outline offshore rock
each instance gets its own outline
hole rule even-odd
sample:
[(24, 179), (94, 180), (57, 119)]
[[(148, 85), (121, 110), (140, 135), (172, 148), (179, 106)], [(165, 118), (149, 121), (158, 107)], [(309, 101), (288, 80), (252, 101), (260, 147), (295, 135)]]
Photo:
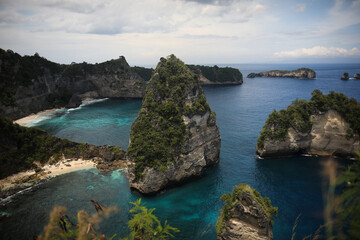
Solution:
[(355, 75), (354, 73), (354, 78), (356, 79), (360, 79), (360, 73), (356, 73)]
[(226, 194), (221, 197), (225, 201), (225, 205), (222, 210), (221, 214), (218, 219), (216, 224), (217, 240), (269, 240), (273, 239), (273, 234), (272, 230), (273, 226), (272, 214), (277, 214), (277, 208), (271, 206), (270, 200), (267, 198), (263, 199), (259, 193), (245, 184), (241, 184), (235, 187), (232, 194)]
[(318, 90), (313, 90), (311, 101), (301, 100), (296, 100), (285, 110), (275, 111), (270, 114), (259, 136), (256, 147), (258, 153), (261, 157), (282, 156), (301, 154), (310, 154), (324, 156), (339, 156), (347, 158), (354, 157), (360, 149), (360, 144), (359, 140), (360, 128), (359, 122), (360, 114), (360, 104), (353, 98), (349, 98), (344, 94), (331, 91), (329, 95), (324, 95)]
[(180, 184), (194, 177), (201, 176), (206, 168), (219, 162), (221, 140), (218, 128), (216, 124), (216, 115), (209, 107), (197, 76), (188, 69), (182, 61), (171, 55), (167, 59), (161, 58), (153, 76), (149, 82), (139, 115), (132, 127), (130, 135), (130, 143), (128, 151), (128, 158), (131, 163), (129, 167), (129, 176), (130, 188), (138, 191), (143, 194), (155, 194), (163, 189)]
[(124, 57), (97, 64), (89, 64), (85, 62), (79, 64), (73, 63), (69, 65), (59, 64), (50, 61), (36, 54), (33, 56), (22, 56), (9, 50), (7, 51), (0, 49), (0, 76), (2, 80), (0, 84), (2, 91), (0, 98), (0, 111), (1, 115), (16, 119), (47, 109), (62, 107), (75, 107), (80, 105), (82, 100), (91, 98), (95, 99), (100, 98), (141, 98), (145, 94), (146, 82), (130, 68)]
[(345, 72), (341, 77), (341, 80), (349, 80), (349, 73)]
[(271, 156), (282, 156), (298, 154), (309, 154), (323, 156), (329, 156), (334, 155), (346, 157), (350, 157), (355, 156), (355, 152), (360, 150), (359, 139), (359, 135), (355, 134), (351, 137), (348, 136), (350, 126), (337, 111), (331, 110), (326, 112), (313, 115), (310, 118), (313, 123), (310, 131), (306, 133), (302, 133), (291, 127), (288, 129), (286, 139), (283, 141), (267, 139), (264, 143), (264, 147), (260, 149), (257, 145), (257, 150), (260, 156), (264, 157)]
[(307, 68), (300, 68), (300, 69), (289, 71), (279, 70), (275, 70), (257, 73), (252, 73), (248, 74), (247, 78), (264, 77), (278, 77), (289, 78), (308, 79), (312, 79), (316, 78), (316, 74), (314, 70)]

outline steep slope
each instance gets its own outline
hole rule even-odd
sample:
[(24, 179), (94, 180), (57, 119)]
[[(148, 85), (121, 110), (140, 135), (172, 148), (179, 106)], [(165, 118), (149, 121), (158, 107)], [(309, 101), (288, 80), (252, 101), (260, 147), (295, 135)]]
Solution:
[(224, 202), (224, 206), (218, 219), (216, 225), (217, 239), (220, 240), (248, 239), (255, 240), (269, 240), (273, 239), (273, 234), (272, 230), (273, 226), (273, 215), (277, 215), (277, 208), (272, 206), (269, 198), (262, 198), (260, 193), (246, 184), (241, 184), (233, 188), (232, 194), (224, 194), (221, 198)]
[(132, 127), (130, 134), (130, 144), (128, 150), (128, 158), (133, 164), (129, 167), (130, 179), (130, 187), (144, 194), (154, 194), (165, 188), (182, 182), (196, 176), (200, 176), (207, 167), (218, 163), (221, 141), (219, 131), (216, 125), (216, 115), (210, 108), (199, 82), (199, 78), (187, 68), (182, 61), (171, 55), (167, 59), (161, 58), (153, 76), (149, 82), (140, 112)]
[(9, 50), (7, 51), (0, 49), (0, 86), (2, 90), (0, 94), (0, 114), (15, 119), (50, 108), (67, 106), (74, 107), (81, 104), (81, 100), (88, 98), (102, 98), (109, 97), (114, 98), (123, 97), (140, 98), (144, 95), (146, 84), (144, 80), (130, 68), (124, 57), (98, 64), (87, 64), (87, 63), (64, 65), (51, 62), (41, 57), (37, 54), (33, 56), (22, 56)]
[(275, 111), (270, 114), (260, 134), (256, 148), (260, 156), (280, 156), (307, 153), (305, 154), (315, 154), (325, 156), (336, 155), (344, 157), (351, 157), (355, 156), (355, 152), (360, 150), (359, 138), (360, 130), (360, 104), (354, 99), (348, 99), (344, 94), (332, 92), (328, 95), (324, 95), (318, 90), (313, 90), (311, 101), (297, 100), (285, 110)]
[(252, 73), (248, 74), (247, 78), (264, 77), (278, 77), (291, 78), (308, 79), (312, 79), (316, 78), (316, 74), (314, 70), (307, 68), (299, 68), (301, 69), (291, 70), (293, 71), (275, 70), (257, 73)]

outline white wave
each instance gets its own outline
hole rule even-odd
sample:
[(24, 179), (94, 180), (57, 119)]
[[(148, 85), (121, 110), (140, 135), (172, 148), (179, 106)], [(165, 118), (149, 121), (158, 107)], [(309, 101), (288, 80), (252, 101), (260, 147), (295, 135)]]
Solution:
[(105, 101), (109, 99), (110, 98), (105, 98), (101, 99), (89, 99), (83, 100), (79, 107), (75, 108), (71, 108), (67, 110), (69, 112), (81, 109), (82, 107), (96, 103)]
[(258, 156), (260, 155), (257, 155), (257, 159), (263, 159), (265, 158)]

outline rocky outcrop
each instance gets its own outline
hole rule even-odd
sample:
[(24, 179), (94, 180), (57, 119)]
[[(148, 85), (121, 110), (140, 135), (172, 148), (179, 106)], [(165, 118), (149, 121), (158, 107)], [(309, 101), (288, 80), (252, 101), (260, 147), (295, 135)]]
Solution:
[(264, 77), (276, 77), (289, 78), (308, 79), (312, 79), (316, 78), (316, 74), (314, 70), (307, 68), (300, 68), (300, 69), (289, 71), (279, 70), (275, 70), (257, 73), (252, 73), (248, 74), (247, 78)]
[(162, 58), (157, 67), (154, 74), (147, 87), (146, 94), (143, 101), (143, 105), (138, 117), (132, 127), (130, 135), (130, 143), (128, 151), (128, 158), (132, 163), (129, 167), (129, 180), (131, 189), (135, 189), (143, 194), (154, 194), (168, 187), (180, 184), (194, 177), (201, 176), (206, 168), (218, 163), (221, 141), (219, 132), (216, 122), (216, 116), (207, 103), (206, 98), (200, 85), (198, 77), (194, 74), (178, 59), (173, 54), (166, 59)]
[(247, 240), (269, 240), (273, 239), (273, 234), (272, 230), (273, 226), (272, 214), (277, 215), (277, 208), (271, 206), (271, 201), (267, 198), (262, 198), (260, 194), (256, 190), (252, 189), (246, 184), (241, 184), (235, 187), (232, 194), (226, 194), (221, 197), (225, 202), (224, 206), (216, 224), (217, 240), (238, 240), (242, 239)]
[(356, 73), (355, 75), (354, 73), (354, 78), (356, 79), (360, 79), (360, 73)]
[(349, 80), (349, 73), (345, 72), (341, 77), (341, 80)]
[(124, 57), (97, 64), (91, 64), (85, 63), (65, 65), (51, 62), (41, 57), (37, 54), (33, 56), (22, 56), (9, 50), (7, 51), (0, 49), (0, 76), (2, 80), (0, 84), (2, 91), (0, 98), (0, 112), (2, 116), (7, 116), (13, 119), (21, 118), (29, 114), (56, 107), (75, 107), (81, 104), (81, 101), (88, 98), (140, 98), (144, 95), (146, 84), (144, 80), (130, 68)]
[(330, 156), (334, 155), (349, 158), (355, 156), (356, 151), (360, 151), (359, 130), (358, 118), (359, 119), (360, 104), (353, 99), (348, 99), (344, 94), (332, 93), (328, 95), (313, 93), (313, 98), (308, 102), (302, 100), (289, 106), (287, 110), (282, 110), (279, 112), (274, 111), (269, 117), (259, 137), (256, 148), (258, 153), (261, 157), (280, 156), (303, 154), (308, 154), (324, 156)]
[(359, 139), (359, 135), (355, 134), (351, 137), (349, 137), (350, 126), (337, 111), (331, 110), (324, 113), (315, 114), (310, 116), (310, 120), (313, 123), (310, 131), (306, 133), (302, 133), (291, 127), (287, 131), (286, 139), (282, 141), (276, 140), (268, 140), (264, 142), (264, 147), (262, 148), (257, 147), (258, 154), (263, 157), (272, 156), (278, 156), (300, 154), (298, 153), (326, 156), (334, 155), (346, 157), (350, 157), (355, 156), (355, 152), (360, 150)]
[(243, 78), (242, 74), (238, 69), (229, 67), (220, 67), (216, 66), (216, 65), (212, 67), (208, 66), (194, 65), (187, 65), (187, 66), (192, 71), (199, 76), (200, 84), (204, 86), (205, 85), (235, 85), (242, 84), (243, 82)]

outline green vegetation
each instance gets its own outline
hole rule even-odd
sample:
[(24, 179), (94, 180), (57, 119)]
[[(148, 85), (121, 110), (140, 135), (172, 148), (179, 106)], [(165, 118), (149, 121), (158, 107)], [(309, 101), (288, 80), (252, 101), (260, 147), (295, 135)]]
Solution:
[(328, 239), (360, 239), (360, 174), (360, 153), (358, 152), (354, 163), (349, 166), (346, 171), (340, 174), (338, 181), (338, 186), (342, 186), (342, 192), (338, 200), (339, 201), (335, 201), (335, 209), (336, 217), (328, 233), (331, 233), (331, 237)]
[[(143, 101), (143, 106), (137, 118), (132, 127), (130, 135), (131, 144), (128, 149), (128, 154), (136, 163), (134, 170), (135, 175), (137, 179), (142, 178), (145, 167), (149, 167), (160, 170), (165, 170), (167, 165), (179, 159), (180, 151), (181, 146), (187, 138), (186, 127), (183, 121), (182, 115), (190, 116), (197, 114), (202, 114), (211, 109), (206, 101), (206, 98), (199, 84), (198, 77), (187, 68), (184, 63), (173, 55), (166, 58), (161, 58), (153, 76), (149, 82)], [(185, 100), (189, 94), (195, 100), (191, 106), (186, 105)]]
[[(6, 51), (0, 48), (0, 61), (1, 63), (0, 80), (1, 78), (0, 87), (2, 90), (0, 94), (0, 101), (3, 105), (8, 106), (12, 106), (15, 104), (15, 100), (13, 97), (16, 91), (19, 86), (27, 86), (32, 85), (34, 80), (37, 80), (39, 76), (44, 75), (46, 70), (47, 69), (54, 73), (59, 73), (62, 69), (62, 65), (51, 62), (42, 57), (37, 54), (33, 56), (26, 56), (22, 57), (18, 54), (10, 50)], [(41, 83), (35, 87), (39, 88), (46, 88), (45, 83)]]
[(224, 202), (224, 206), (217, 221), (216, 226), (216, 230), (217, 234), (221, 234), (221, 230), (224, 226), (224, 222), (229, 220), (230, 216), (228, 211), (239, 201), (239, 197), (245, 192), (249, 192), (252, 197), (258, 204), (262, 209), (266, 216), (273, 221), (273, 216), (277, 216), (278, 208), (271, 205), (271, 201), (268, 197), (263, 198), (259, 192), (255, 189), (252, 189), (249, 185), (245, 184), (240, 184), (234, 187), (232, 193), (225, 194), (221, 196), (221, 200)]
[(208, 66), (194, 65), (187, 65), (188, 68), (196, 74), (198, 74), (203, 73), (201, 74), (212, 82), (241, 82), (243, 81), (243, 77), (241, 73), (238, 69), (228, 67), (220, 68), (216, 65), (212, 67)]
[(7, 118), (0, 117), (0, 179), (11, 175), (12, 174), (35, 167), (34, 161), (37, 161), (41, 163), (45, 163), (53, 156), (55, 160), (59, 159), (63, 154), (67, 157), (78, 157), (84, 150), (87, 146), (87, 144), (81, 143), (75, 143), (65, 139), (61, 139), (51, 136), (41, 129), (34, 127), (29, 128), (20, 126), (17, 124), (13, 124), (11, 120)]
[(310, 117), (312, 115), (321, 112), (325, 112), (331, 109), (336, 111), (349, 123), (351, 128), (347, 133), (347, 138), (353, 137), (353, 133), (360, 134), (360, 104), (353, 98), (349, 98), (344, 94), (331, 91), (328, 95), (323, 95), (321, 91), (315, 89), (312, 93), (312, 97), (310, 101), (302, 100), (295, 100), (286, 110), (274, 111), (269, 116), (259, 136), (257, 144), (260, 149), (264, 147), (264, 143), (265, 139), (284, 141), (286, 139), (288, 128), (292, 126), (296, 131), (305, 133), (311, 130), (312, 124)]
[(154, 70), (153, 68), (148, 68), (136, 66), (130, 68), (134, 71), (142, 78), (146, 81), (149, 81), (151, 78), (153, 74)]
[[(48, 224), (44, 228), (43, 234), (36, 239), (40, 240), (67, 239), (114, 239), (116, 234), (109, 238), (108, 238), (103, 234), (96, 232), (96, 229), (103, 219), (103, 217), (107, 218), (111, 214), (118, 211), (118, 207), (107, 207), (93, 200), (90, 200), (97, 212), (91, 215), (83, 210), (79, 211), (76, 216), (71, 216), (65, 207), (55, 206), (50, 215), (50, 219)], [(148, 209), (144, 206), (141, 205), (141, 199), (139, 199), (135, 202), (131, 202), (134, 206), (129, 212), (133, 214), (133, 218), (129, 220), (128, 225), (131, 230), (131, 234), (122, 240), (166, 240), (174, 237), (173, 233), (179, 232), (179, 230), (169, 225), (166, 220), (163, 225), (153, 213), (155, 209)]]
[(297, 73), (302, 71), (306, 71), (315, 72), (311, 69), (307, 68), (299, 68), (299, 69), (288, 71), (290, 70), (274, 70), (263, 72), (266, 73), (273, 72), (286, 73), (290, 73), (292, 72)]

